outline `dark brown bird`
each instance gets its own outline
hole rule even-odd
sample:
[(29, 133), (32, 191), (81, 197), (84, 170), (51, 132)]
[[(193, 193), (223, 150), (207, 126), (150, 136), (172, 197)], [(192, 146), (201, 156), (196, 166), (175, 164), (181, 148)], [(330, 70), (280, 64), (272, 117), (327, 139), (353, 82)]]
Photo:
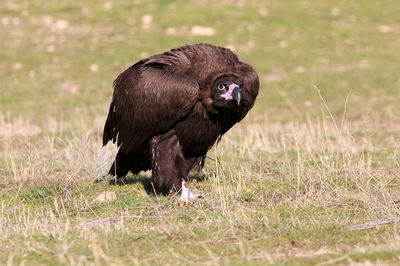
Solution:
[(180, 192), (182, 200), (195, 199), (196, 195), (187, 190), (183, 182), (192, 168), (202, 168), (208, 150), (236, 123), (242, 120), (254, 104), (259, 88), (259, 81), (257, 73), (251, 66), (240, 61), (231, 50), (206, 44), (184, 46), (140, 61), (121, 73), (114, 82), (114, 92), (104, 129), (103, 146), (111, 140), (121, 146), (108, 174), (124, 177), (130, 170), (134, 175), (143, 170), (152, 170), (152, 179), (159, 190)]

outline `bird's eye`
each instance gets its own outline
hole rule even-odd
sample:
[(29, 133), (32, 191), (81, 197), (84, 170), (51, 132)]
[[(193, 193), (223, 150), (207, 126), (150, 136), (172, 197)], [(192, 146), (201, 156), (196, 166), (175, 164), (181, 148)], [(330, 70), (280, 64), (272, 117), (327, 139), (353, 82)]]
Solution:
[(225, 89), (225, 85), (223, 84), (219, 84), (218, 87), (219, 90), (224, 90)]

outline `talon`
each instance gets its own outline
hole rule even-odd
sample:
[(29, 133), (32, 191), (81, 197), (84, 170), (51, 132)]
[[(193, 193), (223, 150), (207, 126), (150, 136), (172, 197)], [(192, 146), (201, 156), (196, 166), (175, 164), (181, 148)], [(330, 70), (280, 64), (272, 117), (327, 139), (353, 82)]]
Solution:
[(190, 191), (185, 185), (185, 181), (182, 180), (181, 193), (181, 195), (179, 199), (180, 200), (187, 202), (191, 200), (198, 199), (196, 198), (202, 197)]

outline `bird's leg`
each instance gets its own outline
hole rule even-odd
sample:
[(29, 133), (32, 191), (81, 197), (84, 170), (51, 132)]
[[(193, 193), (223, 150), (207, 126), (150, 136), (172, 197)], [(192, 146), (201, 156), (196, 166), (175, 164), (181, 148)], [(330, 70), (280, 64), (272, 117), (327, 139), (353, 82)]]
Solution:
[(119, 150), (114, 161), (111, 166), (110, 171), (109, 169), (108, 175), (115, 176), (118, 178), (122, 178), (126, 176), (129, 171), (134, 175), (138, 174), (141, 171), (150, 169), (151, 165), (150, 164), (150, 160), (148, 152), (148, 146), (139, 146), (135, 151), (135, 153), (132, 152), (126, 155), (122, 150)]
[(178, 141), (175, 135), (168, 133), (156, 136), (154, 136), (150, 141), (151, 166), (152, 172), (152, 179), (155, 184), (156, 188), (164, 192), (173, 191), (180, 191), (181, 187), (180, 179), (177, 175), (177, 172), (174, 160), (176, 153), (177, 145)]
[(130, 166), (129, 164), (132, 163), (129, 158), (130, 157), (126, 155), (120, 150), (119, 150), (113, 163), (110, 169), (108, 174), (114, 176), (118, 177), (116, 178), (121, 178), (125, 176), (128, 173)]
[(171, 131), (165, 134), (156, 136), (152, 138), (150, 143), (152, 164), (152, 177), (158, 189), (169, 192), (177, 192), (181, 194), (180, 199), (186, 201), (197, 198), (197, 195), (189, 191), (185, 184), (184, 180), (186, 179), (189, 172), (194, 166), (196, 159), (186, 159), (183, 154), (178, 140), (173, 131)]

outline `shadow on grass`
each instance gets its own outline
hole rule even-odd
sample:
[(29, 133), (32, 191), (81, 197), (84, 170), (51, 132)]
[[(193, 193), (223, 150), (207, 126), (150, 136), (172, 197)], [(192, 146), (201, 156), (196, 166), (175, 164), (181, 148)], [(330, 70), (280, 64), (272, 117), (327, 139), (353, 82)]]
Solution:
[[(108, 181), (110, 185), (116, 185), (121, 186), (140, 183), (144, 186), (146, 193), (150, 195), (150, 194), (155, 195), (155, 194), (160, 195), (166, 195), (170, 194), (170, 191), (165, 189), (161, 189), (157, 187), (155, 183), (152, 182), (152, 178), (151, 178), (146, 175), (142, 174), (138, 174), (138, 175), (125, 176), (125, 177), (117, 179), (118, 178), (113, 177)], [(187, 178), (187, 181), (190, 182), (194, 180), (201, 182), (205, 181), (206, 177), (205, 174), (201, 174), (196, 172), (192, 173), (190, 173)]]

